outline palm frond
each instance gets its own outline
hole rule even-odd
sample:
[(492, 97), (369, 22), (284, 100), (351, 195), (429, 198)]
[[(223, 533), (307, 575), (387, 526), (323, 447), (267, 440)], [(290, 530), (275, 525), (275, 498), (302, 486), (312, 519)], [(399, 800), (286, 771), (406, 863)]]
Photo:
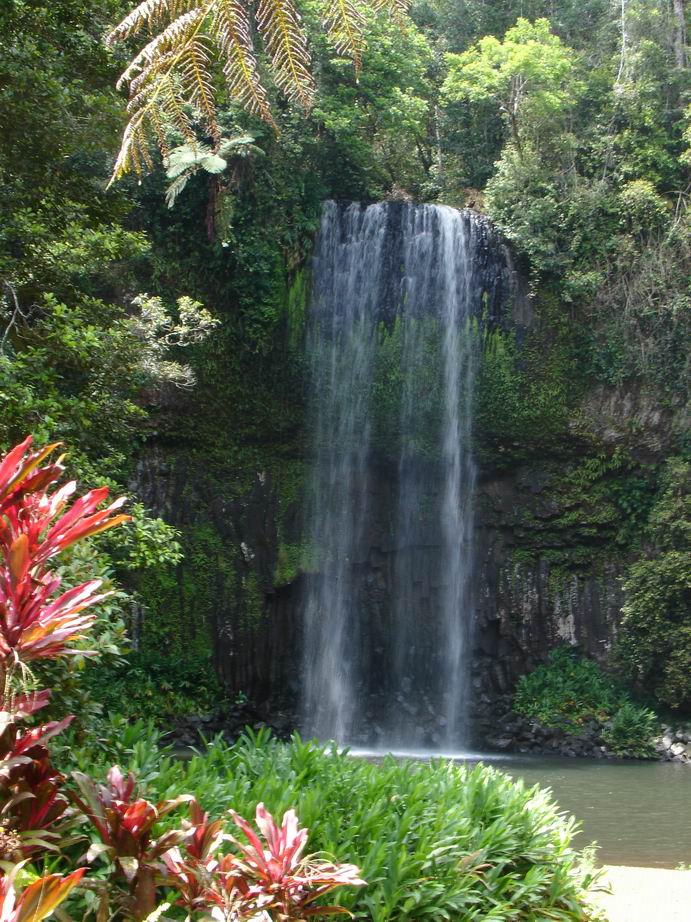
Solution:
[(299, 13), (291, 0), (260, 0), (257, 16), (257, 24), (271, 62), (275, 83), (290, 100), (309, 108), (313, 102), (314, 85), (310, 67), (311, 63), (306, 38)]
[(363, 14), (354, 0), (327, 0), (326, 7), (324, 11), (324, 22), (338, 54), (352, 58), (357, 73), (361, 70), (362, 56), (365, 46), (364, 31), (365, 20)]

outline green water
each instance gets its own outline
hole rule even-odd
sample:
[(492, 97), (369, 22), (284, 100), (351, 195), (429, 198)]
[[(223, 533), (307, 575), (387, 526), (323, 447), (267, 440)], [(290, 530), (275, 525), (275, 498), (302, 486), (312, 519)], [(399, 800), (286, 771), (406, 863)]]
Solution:
[(598, 862), (605, 864), (674, 868), (680, 863), (691, 864), (691, 766), (677, 763), (642, 762), (612, 762), (580, 759), (514, 758), (502, 760), (485, 760), (516, 778), (523, 778), (527, 784), (551, 788), (561, 808), (581, 820), (582, 830), (574, 843), (579, 847), (598, 841)]

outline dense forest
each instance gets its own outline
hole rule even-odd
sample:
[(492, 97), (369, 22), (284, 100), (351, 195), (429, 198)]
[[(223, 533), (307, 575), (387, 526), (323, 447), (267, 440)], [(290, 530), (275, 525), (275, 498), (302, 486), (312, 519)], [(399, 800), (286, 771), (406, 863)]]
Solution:
[[(482, 623), (476, 669), (500, 648), (507, 664), (487, 694), (504, 700), (520, 681), (515, 710), (546, 725), (574, 718), (554, 669), (592, 693), (577, 721), (608, 719), (608, 751), (647, 755), (659, 721), (680, 722), (691, 716), (691, 467), (688, 411), (691, 327), (691, 92), (687, 10), (683, 0), (415, 0), (414, 4), (296, 1), (301, 19), (272, 17), (272, 3), (151, 0), (136, 23), (129, 0), (7, 0), (0, 10), (0, 444), (3, 455), (31, 433), (36, 447), (60, 441), (80, 489), (103, 484), (128, 497), (130, 521), (91, 543), (65, 548), (58, 570), (68, 588), (98, 577), (111, 592), (77, 655), (32, 665), (39, 685), (52, 685), (51, 718), (77, 713), (69, 738), (86, 772), (108, 757), (79, 750), (94, 733), (122, 762), (127, 744), (161, 801), (202, 780), (209, 766), (171, 763), (158, 778), (130, 723), (146, 717), (152, 736), (190, 714), (208, 722), (230, 712), (292, 730), (296, 639), (290, 627), (308, 557), (303, 519), (307, 464), (306, 336), (312, 250), (324, 201), (442, 204), (488, 216), (511, 266), (513, 293), (502, 319), (482, 325), (482, 359), (476, 382), (473, 446), (480, 470), (480, 525), (501, 544), (494, 593), (505, 613)], [(294, 779), (301, 771), (329, 789), (338, 817), (348, 816), (348, 785), (378, 797), (375, 768), (337, 761), (338, 776), (294, 739), (290, 755), (261, 733), (242, 756), (228, 748), (215, 752), (227, 775), (209, 808), (230, 800), (247, 812), (273, 793), (257, 779), (275, 759), (275, 811), (301, 800), (301, 817), (318, 824), (318, 813)], [(484, 910), (472, 874), (453, 884), (444, 875), (418, 917), (402, 896), (345, 902), (362, 919), (512, 919), (509, 897)], [(463, 823), (498, 781), (471, 769), (454, 780), (438, 766), (424, 783), (446, 792), (435, 806), (440, 830), (461, 786)], [(318, 846), (363, 864), (356, 851), (321, 825)], [(383, 416), (396, 378), (384, 368), (375, 386)], [(146, 918), (154, 904), (105, 916), (88, 895), (94, 918)], [(396, 419), (382, 417), (381, 456), (399, 437)], [(552, 918), (585, 919), (570, 894)], [(390, 764), (386, 785), (414, 785), (410, 775)], [(564, 875), (574, 856), (543, 842)], [(554, 627), (568, 606), (574, 630)], [(559, 647), (566, 640), (579, 647), (577, 661)]]
[[(689, 112), (684, 5), (646, 0), (540, 3), (429, 2), (415, 4), (410, 21), (367, 13), (367, 40), (359, 72), (325, 34), (315, 4), (301, 6), (316, 85), (311, 105), (289, 104), (267, 75), (264, 82), (273, 125), (244, 111), (211, 73), (227, 155), (216, 166), (179, 146), (177, 161), (148, 154), (153, 169), (108, 183), (126, 119), (125, 101), (114, 85), (135, 45), (106, 50), (102, 38), (127, 10), (126, 3), (54, 3), (11, 2), (2, 12), (1, 143), (2, 206), (2, 442), (7, 447), (31, 430), (39, 440), (63, 440), (80, 477), (135, 488), (134, 523), (117, 546), (104, 545), (68, 566), (100, 571), (119, 586), (105, 630), (112, 651), (123, 645), (126, 622), (146, 669), (157, 670), (156, 651), (166, 648), (165, 687), (185, 687), (183, 672), (208, 657), (219, 619), (245, 619), (264, 607), (264, 592), (293, 580), (301, 553), (293, 522), (302, 474), (303, 389), (300, 347), (310, 249), (323, 200), (417, 200), (471, 207), (487, 213), (506, 236), (528, 287), (535, 320), (523, 343), (507, 333), (488, 345), (477, 409), (477, 448), (489, 469), (549, 458), (552, 499), (561, 506), (546, 535), (528, 535), (518, 557), (548, 553), (567, 571), (611, 552), (625, 560), (626, 605), (619, 652), (624, 669), (663, 705), (688, 707), (688, 510)], [(218, 526), (215, 502), (241, 517), (260, 470), (271, 476), (277, 548), (260, 567), (243, 560), (237, 528)], [(182, 495), (153, 497), (141, 469), (145, 457), (181, 472)]]

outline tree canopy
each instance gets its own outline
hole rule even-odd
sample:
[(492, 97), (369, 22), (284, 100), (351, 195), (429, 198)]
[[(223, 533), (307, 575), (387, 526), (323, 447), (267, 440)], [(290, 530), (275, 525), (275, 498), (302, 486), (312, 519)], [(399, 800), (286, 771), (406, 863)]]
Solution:
[(575, 101), (577, 90), (575, 79), (575, 52), (563, 44), (559, 37), (552, 32), (548, 19), (539, 19), (532, 23), (520, 17), (514, 26), (507, 31), (502, 42), (494, 36), (486, 36), (464, 53), (446, 55), (449, 71), (441, 91), (450, 102), (468, 101), (477, 102), (493, 101), (509, 124), (513, 141), (520, 145), (523, 122), (529, 120), (532, 126), (553, 124), (552, 120), (561, 117), (568, 105)]

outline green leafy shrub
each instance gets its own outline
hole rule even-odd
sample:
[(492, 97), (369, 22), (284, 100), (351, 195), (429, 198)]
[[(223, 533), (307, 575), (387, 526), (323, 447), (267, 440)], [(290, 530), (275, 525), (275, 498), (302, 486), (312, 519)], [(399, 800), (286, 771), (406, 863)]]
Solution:
[(557, 729), (576, 735), (583, 733), (586, 727), (594, 724), (605, 745), (617, 755), (644, 757), (652, 755), (652, 740), (656, 727), (656, 718), (653, 712), (634, 703), (627, 692), (604, 672), (594, 661), (580, 657), (572, 648), (564, 646), (554, 650), (546, 663), (520, 679), (514, 699), (514, 710), (526, 717), (536, 719), (545, 727)]
[(141, 718), (165, 721), (188, 714), (206, 714), (218, 708), (223, 701), (223, 695), (212, 664), (206, 657), (191, 655), (186, 658), (171, 657), (164, 659), (152, 653), (131, 652), (126, 658), (110, 663), (105, 670), (89, 672), (85, 679), (94, 695), (108, 713), (135, 719)]
[[(310, 848), (358, 865), (369, 886), (360, 890), (338, 891), (339, 902), (358, 918), (370, 922), (441, 920), (497, 922), (519, 919), (583, 920), (586, 911), (582, 901), (594, 878), (570, 843), (577, 828), (576, 820), (560, 815), (548, 792), (516, 782), (493, 767), (459, 765), (441, 761), (426, 763), (398, 762), (392, 757), (373, 763), (293, 738), (290, 744), (279, 743), (266, 732), (248, 734), (232, 747), (217, 739), (187, 762), (163, 757), (145, 792), (148, 798), (167, 801), (190, 789), (213, 816), (231, 805), (244, 816), (251, 815), (261, 801), (276, 815), (293, 806), (310, 830)], [(80, 768), (99, 776), (110, 762), (107, 753), (75, 752)], [(147, 762), (140, 750), (132, 761), (139, 771)]]
[(614, 714), (611, 720), (606, 723), (602, 732), (602, 738), (606, 746), (612, 751), (619, 754), (640, 757), (651, 755), (651, 741), (658, 728), (656, 715), (651, 710), (637, 706), (631, 702), (625, 702)]

